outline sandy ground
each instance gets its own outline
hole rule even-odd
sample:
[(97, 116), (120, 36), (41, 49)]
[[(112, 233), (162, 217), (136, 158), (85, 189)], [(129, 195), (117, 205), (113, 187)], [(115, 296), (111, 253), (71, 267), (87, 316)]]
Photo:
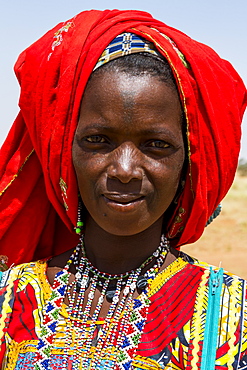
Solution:
[(206, 229), (200, 240), (193, 244), (187, 245), (181, 248), (183, 251), (201, 260), (217, 266), (221, 265), (224, 269), (237, 275), (247, 280), (247, 177), (242, 177), (237, 175), (231, 189), (222, 203), (222, 210), (221, 215), (212, 222)]

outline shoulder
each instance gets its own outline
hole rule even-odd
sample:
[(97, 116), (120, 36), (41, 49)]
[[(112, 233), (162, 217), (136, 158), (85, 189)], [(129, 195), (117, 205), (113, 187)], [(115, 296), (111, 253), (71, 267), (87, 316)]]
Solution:
[(235, 284), (240, 285), (244, 287), (246, 287), (246, 280), (230, 272), (225, 270), (220, 267), (217, 267), (207, 263), (199, 260), (186, 254), (182, 252), (181, 255), (182, 258), (188, 261), (188, 263), (196, 268), (200, 268), (203, 272), (209, 276), (213, 272), (217, 272), (222, 269), (223, 275), (223, 284), (224, 284), (229, 287), (230, 286)]
[(182, 252), (181, 252), (179, 257), (164, 270), (158, 274), (150, 284), (150, 288), (148, 293), (149, 297), (156, 293), (163, 294), (169, 287), (177, 289), (181, 286), (184, 286), (184, 291), (192, 293), (200, 301), (203, 296), (215, 295), (215, 287), (220, 295), (222, 304), (231, 303), (231, 307), (235, 306), (243, 308), (245, 306), (246, 296), (246, 281), (243, 279), (221, 268), (213, 266), (198, 260)]
[(218, 289), (219, 282), (221, 286), (221, 296), (229, 299), (236, 300), (237, 304), (241, 304), (242, 308), (244, 306), (246, 299), (246, 281), (242, 278), (223, 269), (224, 268), (214, 266), (196, 259), (184, 253), (181, 253), (182, 258), (188, 261), (189, 265), (195, 269), (199, 269), (202, 273), (201, 280), (204, 280), (204, 284), (208, 287), (214, 283), (214, 279)]

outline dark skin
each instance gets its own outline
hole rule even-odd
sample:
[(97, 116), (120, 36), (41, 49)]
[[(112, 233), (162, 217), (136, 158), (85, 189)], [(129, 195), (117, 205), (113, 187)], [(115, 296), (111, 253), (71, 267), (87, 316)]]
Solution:
[[(177, 90), (173, 83), (162, 82), (158, 77), (148, 75), (134, 76), (121, 72), (111, 72), (107, 71), (92, 77), (86, 88), (82, 101), (79, 121), (73, 144), (73, 160), (82, 200), (88, 212), (85, 230), (85, 247), (88, 258), (99, 270), (114, 274), (119, 274), (139, 267), (157, 248), (160, 242), (165, 213), (176, 195), (184, 162), (184, 147), (181, 122), (182, 112)], [(50, 261), (47, 273), (49, 281), (53, 281), (56, 272), (64, 266), (72, 251), (68, 251)], [(178, 251), (172, 250), (168, 253), (162, 270), (176, 259)], [(104, 316), (110, 304), (105, 301), (101, 315)], [(71, 280), (75, 279), (72, 266)]]

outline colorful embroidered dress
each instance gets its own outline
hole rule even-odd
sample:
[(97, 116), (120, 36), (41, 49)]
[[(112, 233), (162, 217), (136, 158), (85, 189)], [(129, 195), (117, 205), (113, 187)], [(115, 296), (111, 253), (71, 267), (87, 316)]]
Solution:
[[(150, 301), (148, 314), (145, 325), (141, 328), (142, 334), (133, 360), (129, 365), (123, 366), (123, 369), (201, 369), (202, 348), (204, 341), (206, 312), (208, 312), (209, 292), (208, 282), (210, 273), (210, 266), (182, 254), (180, 257), (158, 275), (149, 286), (146, 296)], [(39, 355), (37, 348), (41, 332), (44, 309), (51, 294), (52, 289), (46, 277), (47, 263), (39, 261), (21, 265), (4, 272), (2, 277), (0, 301), (1, 307), (1, 317), (0, 321), (2, 341), (1, 354), (1, 369), (22, 369), (29, 370), (34, 369), (33, 364), (34, 359)], [(247, 363), (247, 336), (246, 307), (245, 303), (246, 291), (244, 280), (228, 273), (224, 273), (222, 286), (220, 294), (220, 308), (218, 324), (216, 360), (215, 369), (246, 369)], [(68, 327), (68, 312), (65, 305), (62, 306), (58, 319), (58, 324), (48, 369), (74, 369), (77, 347), (77, 337), (72, 327)], [(113, 356), (109, 355), (108, 358), (100, 358), (97, 369), (116, 369)], [(72, 345), (66, 344), (66, 333), (69, 329), (72, 333), (73, 341)], [(123, 342), (126, 348), (133, 339), (129, 330)], [(136, 316), (138, 308), (132, 307), (132, 317)], [(99, 326), (98, 338), (103, 320), (98, 322)], [(131, 345), (127, 350), (131, 358)], [(117, 349), (111, 348), (112, 353)], [(94, 356), (92, 347), (91, 356)]]

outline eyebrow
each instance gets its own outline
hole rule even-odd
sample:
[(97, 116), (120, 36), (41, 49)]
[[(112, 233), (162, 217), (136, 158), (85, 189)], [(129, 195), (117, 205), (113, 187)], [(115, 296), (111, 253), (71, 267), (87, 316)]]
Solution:
[[(88, 130), (99, 130), (115, 134), (119, 133), (119, 128), (111, 127), (100, 124), (95, 123), (95, 124), (86, 125), (82, 127), (82, 131), (84, 131), (86, 135), (86, 131)], [(174, 138), (176, 138), (176, 136), (168, 129), (164, 127), (162, 130), (158, 130), (154, 128), (150, 128), (142, 130), (140, 132), (141, 135), (147, 135), (145, 136), (156, 134), (164, 134), (172, 136)]]

